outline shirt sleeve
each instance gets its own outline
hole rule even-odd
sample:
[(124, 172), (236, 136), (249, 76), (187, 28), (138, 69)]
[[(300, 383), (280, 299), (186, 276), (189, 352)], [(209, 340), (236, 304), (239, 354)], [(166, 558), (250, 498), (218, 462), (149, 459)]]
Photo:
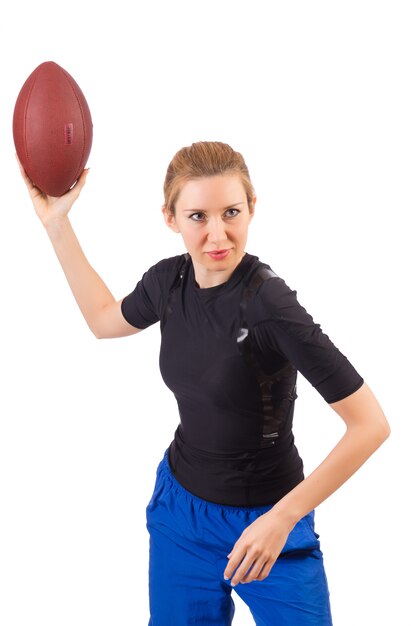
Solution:
[(140, 329), (144, 329), (160, 320), (164, 309), (164, 304), (168, 295), (170, 287), (173, 282), (183, 257), (179, 255), (159, 262), (146, 271), (131, 293), (124, 297), (121, 303), (121, 310), (124, 317), (132, 326)]
[(268, 346), (286, 357), (316, 389), (328, 403), (337, 402), (358, 390), (364, 383), (363, 379), (346, 357), (333, 343), (327, 334), (323, 332), (320, 326), (297, 300), (297, 292), (289, 287), (282, 278), (277, 276), (264, 282), (259, 292), (265, 312), (265, 323), (261, 324), (261, 336)]

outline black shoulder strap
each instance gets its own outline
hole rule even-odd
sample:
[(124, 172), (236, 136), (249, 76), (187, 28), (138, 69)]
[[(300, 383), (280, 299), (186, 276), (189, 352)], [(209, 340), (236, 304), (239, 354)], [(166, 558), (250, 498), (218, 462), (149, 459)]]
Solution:
[(238, 343), (244, 339), (248, 332), (246, 320), (246, 310), (249, 302), (259, 289), (264, 282), (269, 279), (277, 276), (272, 270), (264, 266), (261, 266), (254, 272), (249, 281), (245, 286), (240, 305), (242, 314), (241, 316), (242, 320), (241, 327), (239, 330), (241, 337), (238, 336)]
[(261, 390), (264, 421), (262, 434), (261, 447), (266, 447), (274, 445), (279, 435), (279, 431), (289, 411), (292, 402), (297, 398), (296, 389), (296, 370), (289, 362), (279, 370), (271, 374), (265, 374), (255, 354), (249, 333), (248, 325), (246, 317), (246, 311), (249, 303), (264, 282), (277, 276), (271, 269), (262, 266), (253, 274), (245, 287), (240, 305), (241, 315), (241, 323), (238, 334), (237, 341), (240, 352), (244, 359), (254, 371)]
[(177, 291), (182, 281), (185, 271), (186, 266), (191, 256), (187, 253), (185, 253), (183, 261), (172, 285), (169, 291), (165, 307), (160, 321), (161, 329), (163, 329), (165, 324), (168, 317), (172, 311), (173, 305), (177, 295)]

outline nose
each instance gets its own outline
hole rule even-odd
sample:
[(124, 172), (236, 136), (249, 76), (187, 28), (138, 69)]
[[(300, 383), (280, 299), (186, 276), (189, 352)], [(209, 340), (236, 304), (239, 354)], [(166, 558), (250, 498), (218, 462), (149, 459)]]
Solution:
[(226, 225), (220, 216), (217, 218), (210, 218), (208, 226), (208, 241), (213, 244), (218, 244), (227, 240)]

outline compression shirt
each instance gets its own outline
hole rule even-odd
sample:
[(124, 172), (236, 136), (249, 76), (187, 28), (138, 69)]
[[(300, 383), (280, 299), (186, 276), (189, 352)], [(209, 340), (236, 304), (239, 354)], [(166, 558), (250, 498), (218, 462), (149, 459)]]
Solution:
[[(297, 299), (297, 293), (256, 256), (247, 253), (226, 282), (210, 288), (198, 288), (190, 255), (180, 255), (160, 261), (145, 273), (132, 292), (123, 299), (121, 306), (123, 316), (134, 327), (143, 329), (161, 320), (160, 370), (164, 381), (177, 398), (180, 421), (168, 450), (169, 463), (174, 477), (192, 494), (209, 501), (230, 506), (253, 507), (276, 503), (304, 478), (302, 461), (295, 445), (292, 430), (297, 372), (301, 372), (328, 403), (339, 401), (356, 391), (364, 383), (363, 379)], [(267, 280), (252, 280), (265, 271)]]

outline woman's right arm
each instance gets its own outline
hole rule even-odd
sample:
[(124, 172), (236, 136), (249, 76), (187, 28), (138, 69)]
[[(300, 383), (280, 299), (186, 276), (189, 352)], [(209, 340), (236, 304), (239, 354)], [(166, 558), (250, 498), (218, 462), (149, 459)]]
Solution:
[(134, 334), (140, 330), (129, 324), (122, 315), (121, 308), (121, 300), (117, 301), (103, 281), (89, 263), (84, 254), (68, 218), (68, 212), (79, 195), (85, 183), (88, 170), (84, 170), (75, 186), (60, 198), (53, 198), (42, 193), (31, 181), (19, 163), (22, 175), (27, 187), (37, 214), (46, 230), (76, 301), (90, 329), (97, 338), (109, 338), (126, 336)]
[(46, 230), (66, 277), (76, 301), (90, 329), (97, 338), (113, 338), (136, 334), (139, 330), (128, 323), (123, 316), (121, 310), (121, 300), (117, 302), (104, 282), (89, 263), (82, 250), (68, 217), (67, 216), (51, 224)]

